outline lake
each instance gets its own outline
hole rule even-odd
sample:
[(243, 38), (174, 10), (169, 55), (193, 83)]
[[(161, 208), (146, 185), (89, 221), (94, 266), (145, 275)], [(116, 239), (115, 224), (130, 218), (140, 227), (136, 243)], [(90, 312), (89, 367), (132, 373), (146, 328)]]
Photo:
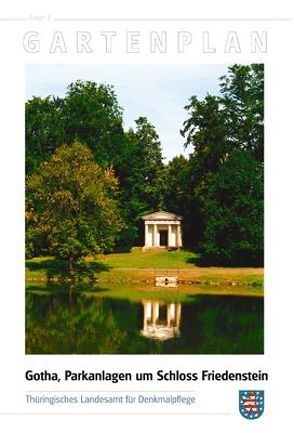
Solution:
[(130, 296), (112, 288), (90, 287), (69, 288), (61, 285), (55, 287), (51, 285), (27, 286), (26, 297), (26, 354), (263, 354), (263, 297), (230, 295), (194, 294), (179, 295), (179, 291), (167, 293), (130, 288)]

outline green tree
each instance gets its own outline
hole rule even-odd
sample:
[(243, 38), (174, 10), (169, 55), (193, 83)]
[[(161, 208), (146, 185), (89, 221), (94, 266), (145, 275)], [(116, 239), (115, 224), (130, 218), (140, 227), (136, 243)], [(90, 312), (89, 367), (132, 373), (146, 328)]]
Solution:
[(92, 151), (97, 163), (107, 166), (111, 164), (115, 166), (119, 164), (121, 154), (124, 148), (124, 133), (122, 123), (122, 110), (118, 103), (117, 98), (112, 86), (104, 84), (98, 84), (94, 82), (78, 80), (68, 86), (65, 97), (59, 98), (49, 96), (45, 98), (34, 97), (26, 103), (26, 171), (28, 175), (36, 170), (42, 162), (49, 158), (59, 145), (76, 141), (86, 144)]
[(47, 162), (42, 163), (37, 172), (27, 178), (27, 234), (30, 244), (38, 243), (42, 238), (44, 247), (48, 253), (58, 258), (67, 260), (71, 272), (76, 261), (88, 255), (106, 251), (113, 246), (117, 235), (123, 225), (119, 214), (117, 197), (118, 183), (112, 169), (102, 169), (94, 160), (91, 152), (87, 146), (76, 142), (71, 145), (61, 145)]
[(129, 131), (129, 134), (133, 140), (135, 151), (135, 157), (132, 180), (137, 189), (138, 197), (147, 211), (152, 211), (157, 210), (162, 203), (162, 186), (161, 177), (163, 166), (163, 160), (160, 140), (155, 128), (148, 120), (146, 117), (140, 117), (135, 121), (136, 127), (135, 131)]
[[(95, 161), (102, 167), (112, 166), (115, 176), (119, 179), (120, 191), (119, 197), (120, 205), (120, 213), (126, 224), (116, 241), (119, 246), (126, 245), (130, 246), (138, 241), (141, 214), (158, 209), (162, 201), (162, 184), (160, 176), (163, 165), (159, 137), (154, 127), (144, 116), (136, 120), (136, 128), (127, 132), (123, 131), (123, 109), (118, 105), (117, 97), (112, 86), (88, 81), (82, 81), (78, 80), (68, 86), (66, 94), (63, 98), (34, 98), (26, 103), (26, 173), (30, 175), (38, 170), (41, 163), (48, 160), (58, 147), (63, 143), (70, 143), (77, 141), (87, 146), (92, 152)], [(32, 251), (33, 245), (28, 231), (27, 236), (27, 249)], [(40, 234), (38, 243), (41, 251), (44, 245), (44, 239)], [(31, 190), (27, 189), (27, 199)]]
[(193, 151), (191, 162), (194, 167), (194, 174), (197, 185), (198, 193), (206, 192), (205, 188), (212, 174), (216, 172), (224, 162), (235, 149), (249, 150), (259, 162), (263, 162), (263, 103), (263, 89), (264, 85), (263, 72), (263, 65), (234, 65), (228, 68), (228, 74), (220, 78), (220, 96), (207, 95), (203, 100), (199, 100), (196, 95), (191, 97), (189, 103), (185, 108), (188, 113), (188, 118), (184, 123), (181, 133), (186, 139), (185, 146), (192, 145)]
[[(165, 167), (163, 175), (164, 197), (164, 208), (170, 211), (183, 216), (183, 221), (182, 225), (183, 229), (183, 241), (186, 246), (195, 246), (196, 240), (199, 239), (201, 227), (199, 223), (200, 222), (199, 209), (199, 201), (194, 191), (193, 172), (191, 169), (190, 161), (182, 155), (174, 157)], [(194, 224), (196, 220), (198, 224)]]
[(63, 113), (62, 108), (63, 104), (61, 99), (49, 96), (45, 98), (34, 97), (25, 104), (25, 127), (26, 149), (26, 174), (32, 174), (38, 168), (43, 161), (47, 160), (60, 144), (65, 141), (65, 135)]
[(87, 145), (93, 153), (95, 161), (103, 165), (112, 165), (117, 166), (123, 149), (124, 141), (124, 133), (122, 123), (122, 116), (123, 112), (118, 103), (117, 98), (112, 86), (104, 84), (100, 84), (90, 81), (82, 81), (78, 80), (68, 86), (66, 95), (64, 99), (64, 109), (63, 109), (65, 133), (65, 143), (71, 143), (75, 140)]
[(203, 209), (203, 213), (205, 221), (205, 241), (203, 245), (204, 256), (209, 260), (220, 264), (255, 265), (261, 265), (263, 260), (263, 170), (261, 166), (255, 159), (250, 151), (236, 150), (219, 171), (215, 174), (210, 182)]
[(239, 148), (251, 151), (257, 161), (263, 162), (264, 142), (264, 64), (253, 64), (251, 65), (234, 65), (229, 67), (228, 74), (220, 78), (220, 89), (222, 96), (220, 100), (226, 115), (227, 139), (232, 148)]
[(164, 169), (164, 200), (166, 208), (170, 211), (181, 214), (186, 207), (187, 203), (188, 195), (188, 188), (187, 181), (189, 176), (188, 171), (188, 162), (184, 156), (180, 155), (175, 157), (170, 161), (166, 165)]
[(136, 129), (130, 129), (125, 136), (125, 146), (117, 170), (118, 176), (120, 180), (122, 211), (128, 227), (125, 231), (121, 233), (121, 244), (126, 245), (138, 242), (141, 223), (141, 217), (143, 214), (157, 210), (163, 206), (163, 183), (162, 179), (163, 169), (163, 161), (159, 137), (154, 126), (150, 123), (146, 117), (140, 117), (135, 121)]
[(205, 176), (211, 172), (215, 172), (226, 157), (230, 149), (227, 137), (226, 112), (223, 111), (222, 104), (219, 97), (208, 94), (203, 100), (199, 100), (195, 95), (190, 98), (190, 104), (184, 107), (188, 112), (188, 118), (184, 123), (181, 133), (186, 139), (185, 146), (193, 145), (193, 154), (197, 156), (197, 176), (200, 181)]
[[(262, 209), (263, 205), (259, 179), (263, 172), (263, 150), (264, 146), (263, 115), (263, 89), (264, 85), (263, 70), (263, 65), (234, 65), (228, 68), (228, 73), (220, 79), (220, 94), (216, 96), (208, 94), (202, 101), (194, 95), (190, 99), (189, 104), (185, 107), (188, 113), (188, 118), (184, 123), (181, 133), (186, 139), (186, 146), (190, 145), (193, 149), (189, 159), (192, 188), (192, 193), (198, 206), (194, 211), (194, 222), (204, 229), (198, 240), (204, 243), (205, 256), (215, 260), (236, 261), (242, 257), (247, 260), (260, 261), (262, 245), (259, 241), (262, 237), (263, 229), (262, 220), (260, 214), (255, 223), (259, 226), (250, 230), (238, 213), (238, 204), (246, 199), (246, 190), (238, 186), (234, 187), (225, 168), (232, 167), (232, 177), (235, 181), (243, 182), (241, 174), (245, 176), (244, 181), (245, 186), (247, 181), (242, 165), (251, 166), (252, 174), (258, 169), (259, 176), (253, 177), (251, 188), (256, 188), (255, 205)], [(216, 200), (215, 196), (219, 197), (219, 191), (225, 189), (228, 184), (234, 193), (234, 202), (237, 206), (229, 206), (224, 195), (221, 200)], [(243, 226), (239, 230), (248, 230), (249, 243), (246, 247), (234, 221), (239, 221)], [(252, 230), (257, 230), (260, 235), (255, 237), (251, 236)], [(230, 218), (224, 218), (225, 208), (230, 214)], [(236, 176), (240, 162), (240, 177)], [(217, 210), (217, 203), (222, 211)], [(227, 230), (220, 230), (225, 225)], [(224, 254), (227, 247), (227, 256)], [(254, 181), (258, 182), (255, 187)]]

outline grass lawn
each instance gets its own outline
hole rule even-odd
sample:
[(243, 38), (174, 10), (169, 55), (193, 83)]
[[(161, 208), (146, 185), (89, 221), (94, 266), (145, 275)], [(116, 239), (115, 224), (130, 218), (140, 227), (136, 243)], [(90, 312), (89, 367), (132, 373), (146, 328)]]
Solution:
[(187, 269), (191, 269), (195, 268), (195, 264), (192, 262), (199, 256), (193, 252), (185, 250), (166, 251), (166, 250), (143, 251), (141, 247), (134, 247), (130, 252), (124, 253), (114, 253), (103, 255), (98, 255), (95, 259), (100, 262), (108, 265), (114, 268), (155, 268), (178, 269), (176, 268)]
[[(263, 286), (263, 268), (198, 267), (195, 263), (198, 255), (193, 252), (184, 250), (174, 251), (142, 251), (141, 247), (137, 247), (126, 253), (116, 253), (101, 255), (85, 260), (93, 270), (96, 279), (99, 284), (111, 283), (120, 284), (153, 284), (155, 276), (161, 275), (168, 276), (177, 276), (179, 281), (185, 284), (237, 285), (242, 284)], [(29, 280), (45, 280), (48, 278), (58, 278), (65, 274), (66, 264), (51, 257), (40, 257), (26, 261), (26, 278)]]

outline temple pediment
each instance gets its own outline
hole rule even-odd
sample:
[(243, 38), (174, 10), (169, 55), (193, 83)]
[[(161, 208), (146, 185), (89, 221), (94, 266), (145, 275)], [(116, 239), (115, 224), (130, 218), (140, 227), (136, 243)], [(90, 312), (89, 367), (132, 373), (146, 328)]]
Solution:
[(163, 221), (182, 220), (182, 216), (172, 213), (164, 211), (159, 211), (143, 216), (142, 219), (146, 221), (147, 220), (154, 221), (158, 220), (159, 221)]

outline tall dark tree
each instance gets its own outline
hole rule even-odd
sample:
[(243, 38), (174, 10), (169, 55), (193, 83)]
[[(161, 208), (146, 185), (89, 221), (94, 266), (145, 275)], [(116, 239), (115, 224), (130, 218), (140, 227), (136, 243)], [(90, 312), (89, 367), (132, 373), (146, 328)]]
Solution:
[(203, 209), (203, 213), (205, 221), (205, 241), (203, 245), (203, 252), (206, 258), (217, 264), (252, 265), (263, 265), (263, 169), (249, 150), (235, 150), (232, 155), (218, 172), (211, 180)]
[(163, 167), (163, 161), (160, 140), (155, 128), (148, 120), (146, 117), (139, 117), (135, 122), (136, 126), (136, 130), (130, 133), (131, 136), (135, 144), (137, 162), (136, 160), (137, 173), (136, 173), (138, 181), (141, 182), (140, 194), (141, 198), (145, 205), (146, 209), (152, 211), (157, 210), (160, 205), (162, 205), (162, 188), (161, 175)]
[(188, 186), (187, 182), (189, 177), (188, 166), (188, 162), (184, 156), (180, 155), (175, 157), (170, 161), (166, 165), (164, 171), (164, 197), (165, 207), (169, 210), (176, 213), (181, 214), (187, 206), (188, 190)]
[(164, 186), (164, 207), (168, 210), (183, 216), (183, 221), (182, 225), (183, 229), (183, 241), (186, 246), (195, 246), (195, 241), (201, 237), (201, 230), (199, 210), (199, 201), (194, 190), (193, 173), (190, 162), (182, 155), (174, 157), (165, 167), (164, 172), (163, 184)]
[(138, 243), (141, 224), (141, 216), (145, 213), (157, 210), (163, 206), (163, 184), (162, 180), (163, 172), (163, 160), (159, 138), (155, 128), (146, 117), (140, 117), (135, 121), (136, 129), (130, 129), (126, 134), (124, 151), (118, 169), (118, 175), (120, 180), (123, 209), (128, 227), (122, 234), (122, 244)]
[(257, 161), (263, 162), (264, 140), (264, 64), (253, 64), (251, 65), (234, 65), (229, 67), (228, 74), (220, 78), (221, 99), (222, 108), (226, 114), (227, 140), (233, 148), (239, 148), (251, 151)]
[(124, 133), (122, 123), (122, 110), (118, 103), (117, 98), (112, 86), (88, 81), (84, 82), (79, 80), (68, 86), (65, 98), (55, 98), (49, 96), (45, 98), (33, 98), (26, 103), (26, 168), (28, 175), (36, 170), (42, 162), (49, 158), (59, 145), (66, 143), (71, 143), (76, 140), (88, 146), (93, 153), (95, 160), (101, 165), (118, 165), (124, 148)]
[(104, 84), (100, 84), (90, 81), (82, 81), (78, 80), (68, 86), (66, 95), (64, 99), (64, 110), (65, 142), (70, 143), (76, 140), (88, 146), (94, 154), (95, 161), (103, 165), (117, 165), (121, 154), (124, 141), (123, 121), (122, 116), (123, 112), (117, 101), (117, 97), (112, 86)]
[(191, 96), (189, 105), (185, 107), (188, 113), (188, 118), (184, 123), (181, 133), (186, 139), (185, 146), (193, 145), (193, 154), (197, 155), (198, 173), (199, 178), (210, 172), (215, 172), (226, 157), (229, 150), (229, 145), (227, 138), (226, 111), (224, 112), (220, 98), (208, 94), (203, 100), (199, 100), (196, 96)]
[(212, 173), (216, 172), (221, 165), (235, 149), (250, 150), (258, 161), (263, 162), (263, 128), (263, 115), (264, 105), (263, 94), (264, 88), (263, 65), (234, 65), (228, 68), (228, 74), (220, 78), (220, 96), (207, 95), (202, 101), (195, 96), (190, 97), (190, 103), (185, 108), (188, 112), (188, 118), (184, 123), (181, 133), (186, 139), (186, 146), (193, 145), (193, 154), (197, 159), (197, 174), (199, 181), (203, 180)]
[(63, 103), (61, 99), (49, 96), (45, 98), (34, 97), (27, 102), (25, 108), (25, 128), (26, 150), (26, 173), (30, 174), (37, 170), (39, 166), (43, 161), (47, 160), (60, 144), (64, 142), (65, 138), (65, 131), (63, 115)]
[[(186, 146), (192, 145), (193, 151), (189, 159), (191, 178), (193, 185), (193, 192), (198, 200), (201, 219), (200, 225), (205, 228), (199, 239), (205, 244), (203, 249), (207, 257), (219, 260), (219, 255), (231, 262), (245, 256), (245, 250), (252, 255), (252, 259), (260, 262), (261, 252), (261, 235), (263, 230), (261, 213), (252, 223), (259, 225), (250, 231), (248, 224), (239, 217), (237, 208), (251, 190), (246, 191), (245, 185), (249, 184), (243, 165), (252, 168), (252, 176), (259, 168), (259, 175), (254, 177), (250, 188), (256, 188), (255, 203), (250, 202), (254, 208), (262, 209), (264, 199), (260, 193), (260, 178), (263, 172), (263, 88), (264, 84), (263, 71), (263, 65), (234, 65), (228, 68), (228, 74), (220, 78), (220, 95), (216, 96), (208, 95), (202, 101), (195, 96), (190, 99), (189, 105), (185, 107), (188, 112), (188, 118), (184, 123), (181, 133), (186, 139)], [(226, 189), (228, 184), (232, 190), (235, 206), (228, 205), (224, 195), (221, 200), (215, 199), (219, 192)], [(245, 247), (241, 231), (236, 229), (235, 221), (239, 221), (248, 232), (250, 248)], [(232, 168), (232, 178), (244, 185), (244, 189), (233, 188), (233, 182), (230, 181), (227, 167)], [(228, 257), (224, 255), (225, 248), (223, 243), (230, 240), (225, 237), (227, 233), (233, 243), (226, 244)], [(230, 218), (224, 218), (223, 212), (225, 207), (230, 214)], [(259, 235), (255, 237), (250, 234), (252, 230), (257, 230)], [(219, 229), (225, 223), (227, 231)], [(195, 212), (195, 223), (200, 213)], [(248, 204), (248, 214), (250, 215), (250, 204)], [(217, 211), (217, 203), (220, 207), (221, 211)], [(238, 164), (240, 164), (238, 175)]]

